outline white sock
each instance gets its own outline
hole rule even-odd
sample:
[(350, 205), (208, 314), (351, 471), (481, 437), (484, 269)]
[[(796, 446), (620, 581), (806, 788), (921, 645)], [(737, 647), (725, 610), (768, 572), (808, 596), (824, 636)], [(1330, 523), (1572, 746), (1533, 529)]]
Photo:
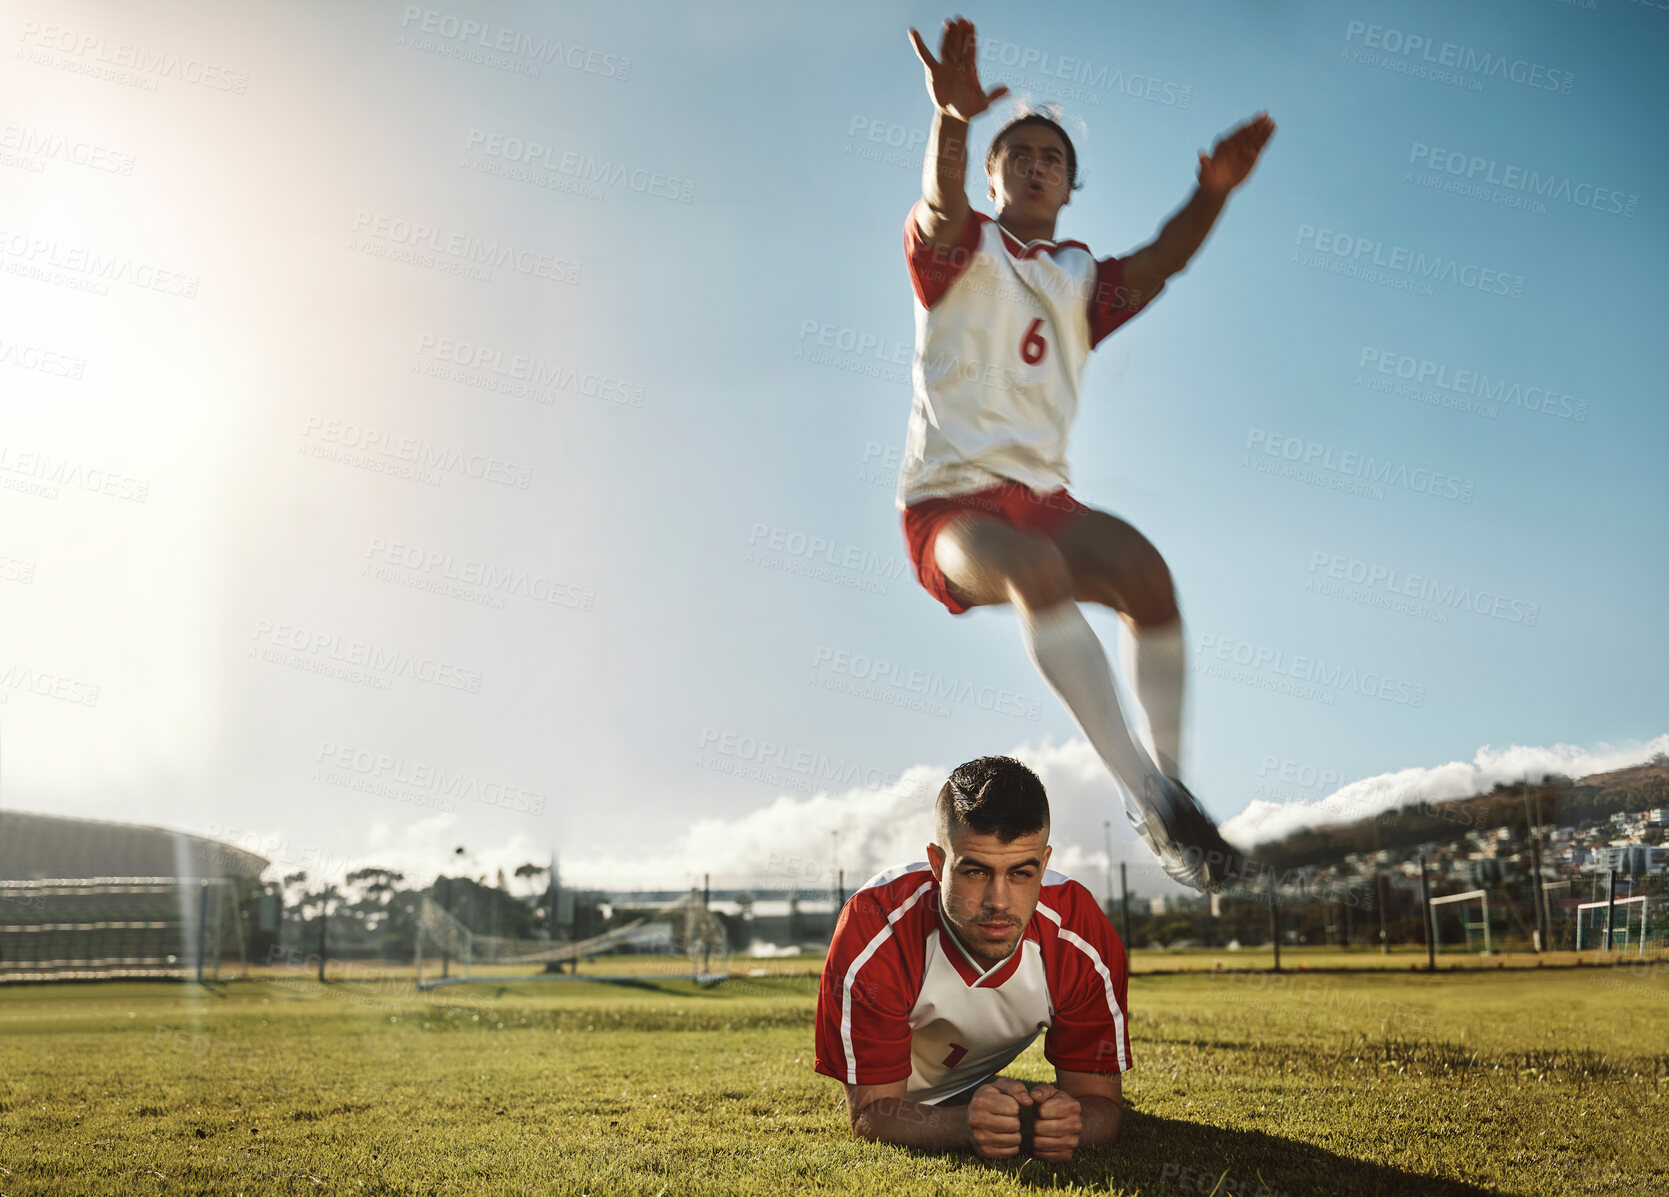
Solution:
[(1133, 739), (1123, 716), (1107, 658), (1100, 642), (1075, 602), (1070, 600), (1034, 613), (1019, 610), (1023, 640), (1034, 664), (1068, 710), (1111, 772), (1135, 798), (1144, 794), (1144, 782), (1154, 768), (1145, 750)]
[(1136, 627), (1130, 632), (1131, 652), (1127, 660), (1127, 679), (1146, 717), (1152, 750), (1161, 769), (1169, 777), (1180, 778), (1180, 742), (1185, 675), (1185, 648), (1180, 617), (1170, 623), (1152, 627)]

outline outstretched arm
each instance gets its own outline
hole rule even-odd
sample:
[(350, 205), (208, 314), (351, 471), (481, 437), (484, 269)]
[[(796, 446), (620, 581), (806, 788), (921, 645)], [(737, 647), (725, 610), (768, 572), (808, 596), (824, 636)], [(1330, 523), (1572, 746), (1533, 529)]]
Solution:
[(1257, 160), (1261, 150), (1275, 130), (1275, 123), (1262, 112), (1217, 142), (1210, 156), (1201, 150), (1197, 189), (1184, 206), (1168, 220), (1154, 241), (1126, 256), (1123, 261), (1123, 287), (1133, 294), (1150, 295), (1171, 276), (1184, 268), (1199, 248), (1216, 221), (1230, 192), (1245, 181)]
[(956, 244), (969, 210), (965, 189), (966, 145), (969, 122), (1010, 89), (1002, 85), (986, 93), (978, 81), (975, 29), (971, 22), (959, 17), (944, 24), (939, 59), (935, 59), (914, 27), (909, 30), (910, 39), (926, 71), (927, 87), (936, 108), (923, 168), (923, 217), (917, 220), (924, 238), (943, 246)]

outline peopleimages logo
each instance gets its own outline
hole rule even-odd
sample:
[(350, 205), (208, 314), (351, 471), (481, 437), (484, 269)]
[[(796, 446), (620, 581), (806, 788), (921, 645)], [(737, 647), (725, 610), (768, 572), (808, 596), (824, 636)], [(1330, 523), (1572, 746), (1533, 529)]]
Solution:
[(439, 445), (426, 439), (398, 434), (353, 422), (308, 415), (303, 430), (303, 448), (336, 447), (357, 455), (374, 464), (380, 458), (389, 458), (417, 469), (438, 469), (475, 479), (526, 490), (530, 485), (532, 468), (478, 453), (470, 453), (453, 446)]
[[(1379, 458), (1353, 450), (1341, 451), (1331, 446), (1253, 427), (1248, 430), (1245, 448), (1248, 452), (1259, 451), (1266, 457), (1277, 458), (1301, 471), (1315, 470), (1370, 485), (1397, 487), (1436, 498), (1448, 499), (1470, 504), (1474, 498), (1476, 483), (1422, 467), (1411, 467), (1388, 458)], [(1247, 460), (1256, 463), (1255, 456)]]
[[(364, 640), (344, 640), (338, 634), (260, 618), (249, 638), (258, 644), (251, 649), (252, 657), (269, 663), (303, 667), (303, 662), (361, 668), (382, 682), (394, 677), (416, 680), (478, 695), (482, 684), (482, 672), (460, 665), (381, 646)], [(313, 669), (308, 671), (331, 673), (329, 669)]]
[(577, 368), (564, 362), (551, 362), (541, 357), (511, 353), (498, 348), (457, 339), (424, 334), (419, 337), (418, 356), (435, 360), (416, 368), (434, 377), (545, 403), (552, 402), (557, 391), (640, 409), (645, 399), (645, 387), (608, 374)]
[(857, 686), (850, 691), (866, 697), (870, 688), (878, 690), (885, 696), (889, 691), (900, 691), (930, 701), (946, 701), (987, 711), (1037, 721), (1041, 712), (1041, 700), (954, 676), (947, 678), (938, 672), (832, 647), (818, 646), (813, 653), (812, 684), (837, 678)]
[(1335, 690), (1353, 692), (1416, 708), (1423, 707), (1427, 687), (1371, 670), (1362, 670), (1302, 654), (1289, 655), (1285, 651), (1236, 639), (1205, 634), (1199, 637), (1196, 653), (1201, 663), (1212, 676), (1223, 676), (1209, 668), (1212, 662), (1231, 663), (1256, 673), (1264, 672), (1307, 686), (1319, 687), (1324, 691)]
[(83, 57), (92, 62), (133, 69), (142, 75), (178, 79), (185, 82), (242, 95), (248, 90), (249, 74), (227, 67), (148, 48), (133, 42), (113, 41), (104, 35), (79, 31), (29, 20), (24, 22), (20, 39), (27, 44), (66, 55)]
[(1492, 77), (1531, 88), (1571, 95), (1574, 79), (1573, 73), (1502, 55), (1478, 51), (1472, 47), (1434, 39), (1394, 28), (1352, 20), (1347, 23), (1346, 46), (1358, 45), (1376, 52), (1382, 62), (1396, 62), (1412, 66), (1416, 60), (1429, 67), (1450, 67), (1487, 78)]
[(91, 248), (14, 230), (0, 230), (0, 258), (13, 259), (20, 265), (59, 269), (84, 278), (79, 281), (89, 285), (129, 284), (140, 289), (188, 299), (196, 299), (200, 282), (199, 276), (188, 275), (136, 260), (123, 254), (106, 254)]
[(1192, 89), (1190, 85), (1160, 79), (1141, 72), (1127, 72), (1122, 68), (1098, 67), (1087, 60), (1050, 53), (1046, 50), (983, 37), (979, 44), (979, 53), (988, 68), (1003, 67), (1032, 74), (1038, 78), (1075, 85), (1064, 89), (1057, 85), (1053, 90), (1062, 99), (1099, 103), (1100, 93), (1114, 91), (1136, 98), (1180, 108), (1189, 107)]
[(1433, 171), (1470, 184), (1492, 186), (1542, 199), (1557, 200), (1603, 213), (1618, 214), (1633, 218), (1637, 211), (1639, 196), (1583, 182), (1573, 182), (1569, 177), (1557, 174), (1543, 174), (1534, 169), (1511, 164), (1503, 165), (1494, 159), (1414, 141), (1411, 146), (1408, 162), (1412, 166), (1423, 166)]
[(1519, 407), (1528, 412), (1537, 412), (1585, 423), (1588, 415), (1588, 400), (1541, 386), (1523, 386), (1517, 381), (1491, 377), (1481, 370), (1453, 368), (1448, 364), (1417, 357), (1394, 349), (1362, 346), (1358, 362), (1358, 371), (1393, 377), (1419, 387), (1428, 386), (1498, 406)]
[[(399, 249), (422, 258), (426, 254), (437, 254), (450, 259), (458, 266), (477, 267), (507, 267), (523, 275), (576, 286), (580, 282), (581, 264), (551, 254), (518, 247), (512, 243), (495, 240), (489, 241), (468, 233), (448, 231), (422, 223), (361, 210), (356, 215), (352, 228), (353, 233), (369, 238), (371, 244)], [(428, 265), (433, 263), (419, 261), (414, 264)]]
[(688, 204), (692, 201), (695, 184), (690, 180), (641, 167), (635, 167), (571, 150), (562, 151), (542, 142), (471, 128), (466, 137), (466, 149), (506, 162), (529, 168), (572, 177), (582, 183), (621, 186), (635, 192)]
[(402, 10), (401, 30), (418, 32), (477, 49), (521, 56), (537, 64), (556, 64), (574, 70), (627, 82), (633, 65), (631, 58), (556, 40), (546, 35), (537, 36), (506, 26), (489, 25), (475, 19), (409, 5)]
[(452, 800), (465, 800), (536, 815), (543, 814), (549, 796), (541, 792), (497, 780), (482, 780), (476, 776), (392, 754), (324, 740), (315, 755), (315, 780), (361, 789), (367, 785), (354, 785), (354, 780), (385, 789), (369, 789), (384, 796), (410, 797), (389, 792), (399, 786), (424, 792), (446, 803), (444, 809), (453, 810)]
[(1368, 266), (1430, 281), (1445, 281), (1483, 293), (1522, 298), (1525, 282), (1524, 277), (1471, 263), (1462, 263), (1454, 258), (1399, 246), (1387, 246), (1383, 241), (1301, 223), (1297, 231), (1293, 261), (1299, 261), (1298, 252), (1306, 249), (1357, 269)]
[(512, 567), (503, 567), (450, 553), (372, 536), (365, 554), (371, 560), (362, 571), (383, 580), (395, 580), (372, 567), (382, 566), (428, 575), (435, 580), (456, 582), (501, 596), (508, 595), (564, 607), (592, 611), (595, 599), (595, 590)]
[(45, 130), (7, 123), (0, 126), (0, 149), (9, 150), (40, 160), (57, 160), (65, 163), (127, 176), (132, 175), (136, 159), (133, 155)]
[[(1411, 573), (1321, 550), (1312, 552), (1306, 589), (1319, 589), (1323, 578), (1336, 582), (1347, 582), (1371, 592), (1382, 590), (1388, 595), (1414, 600), (1453, 610), (1468, 610), (1476, 614), (1508, 622), (1535, 626), (1539, 617), (1540, 605), (1500, 594), (1484, 588), (1474, 588), (1424, 575)], [(1348, 592), (1340, 592), (1340, 596), (1349, 597)]]
[(699, 740), (695, 766), (803, 791), (821, 790), (832, 791), (841, 787), (861, 787), (876, 791), (898, 783), (902, 774), (827, 755), (814, 749), (797, 748), (768, 739), (710, 727), (703, 727)]

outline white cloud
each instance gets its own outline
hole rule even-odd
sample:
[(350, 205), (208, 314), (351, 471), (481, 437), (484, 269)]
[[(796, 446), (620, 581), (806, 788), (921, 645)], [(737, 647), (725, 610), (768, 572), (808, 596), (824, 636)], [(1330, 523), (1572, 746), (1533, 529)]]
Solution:
[[(862, 788), (804, 796), (784, 795), (736, 818), (700, 818), (669, 841), (645, 849), (563, 854), (563, 880), (576, 886), (673, 888), (699, 883), (709, 873), (714, 887), (748, 885), (829, 889), (836, 866), (843, 871), (848, 892), (887, 867), (923, 859), (933, 832), (933, 803), (952, 766), (934, 763), (911, 766), (892, 787), (874, 790)], [(1159, 872), (1132, 833), (1105, 767), (1085, 740), (1076, 737), (1058, 744), (1046, 739), (1006, 750), (1038, 774), (1051, 798), (1053, 867), (1084, 881), (1099, 897), (1103, 894), (1106, 862), (1103, 821), (1112, 821), (1114, 863), (1123, 858), (1133, 865), (1131, 884), (1151, 893), (1156, 884), (1176, 888)]]
[(1618, 747), (1603, 743), (1593, 751), (1566, 744), (1545, 747), (1516, 745), (1500, 749), (1482, 746), (1470, 762), (1454, 761), (1432, 767), (1413, 767), (1351, 782), (1319, 801), (1280, 803), (1256, 800), (1221, 826), (1225, 837), (1246, 847), (1275, 840), (1303, 828), (1354, 821), (1414, 803), (1456, 799), (1491, 790), (1497, 782), (1538, 781), (1553, 773), (1575, 778), (1643, 763), (1657, 752), (1669, 752), (1668, 733), (1645, 743)]

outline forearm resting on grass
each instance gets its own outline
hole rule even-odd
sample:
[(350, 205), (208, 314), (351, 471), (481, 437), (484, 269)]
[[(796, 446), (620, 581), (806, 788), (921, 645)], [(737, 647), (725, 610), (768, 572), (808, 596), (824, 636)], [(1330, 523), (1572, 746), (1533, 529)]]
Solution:
[(901, 1096), (886, 1094), (857, 1100), (865, 1102), (851, 1112), (851, 1127), (854, 1138), (928, 1149), (972, 1149), (967, 1122), (967, 1108), (963, 1106), (945, 1107), (910, 1101)]
[(1079, 1103), (1082, 1126), (1079, 1145), (1087, 1146), (1099, 1143), (1116, 1141), (1120, 1131), (1122, 1116), (1122, 1099), (1096, 1095), (1080, 1095), (1076, 1096)]

